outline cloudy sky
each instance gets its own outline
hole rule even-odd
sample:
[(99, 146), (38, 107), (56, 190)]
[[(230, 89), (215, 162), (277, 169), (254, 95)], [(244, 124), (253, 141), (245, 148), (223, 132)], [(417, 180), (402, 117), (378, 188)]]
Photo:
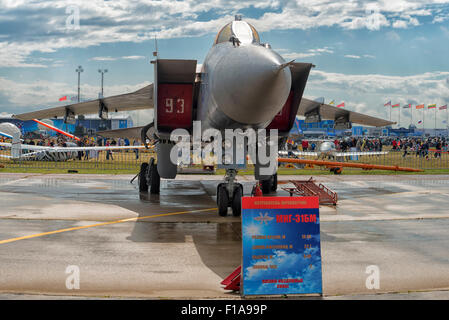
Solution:
[[(384, 103), (390, 100), (394, 103), (433, 104), (443, 105), (449, 102), (449, 0), (420, 1), (416, 0), (365, 1), (289, 0), (233, 1), (216, 0), (156, 1), (121, 0), (105, 1), (78, 1), (0, 0), (0, 113), (19, 113), (63, 104), (57, 100), (63, 96), (77, 96), (77, 66), (82, 64), (81, 85), (82, 99), (96, 98), (100, 89), (99, 68), (108, 68), (105, 78), (105, 96), (129, 92), (144, 86), (153, 80), (152, 66), (149, 62), (154, 48), (154, 36), (158, 37), (158, 50), (161, 58), (182, 58), (195, 59), (202, 63), (220, 27), (232, 20), (235, 14), (240, 14), (259, 31), (262, 42), (266, 42), (287, 59), (313, 63), (317, 66), (312, 72), (304, 94), (310, 98), (324, 97), (326, 101), (345, 102), (347, 109), (389, 119), (390, 114)], [(403, 126), (410, 123), (410, 112), (402, 109), (401, 122)], [(426, 122), (433, 125), (433, 110), (426, 111)], [(422, 119), (422, 111), (414, 111), (414, 123)], [(136, 122), (144, 122), (147, 116), (140, 111)], [(397, 121), (399, 109), (393, 109), (392, 120)], [(446, 115), (445, 111), (440, 111), (439, 128)]]

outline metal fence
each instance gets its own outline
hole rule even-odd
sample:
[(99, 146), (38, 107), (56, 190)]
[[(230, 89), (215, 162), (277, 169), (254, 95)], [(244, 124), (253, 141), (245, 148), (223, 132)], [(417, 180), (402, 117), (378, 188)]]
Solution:
[[(404, 150), (392, 150), (391, 147), (383, 148), (383, 151), (388, 151), (388, 154), (376, 155), (367, 155), (359, 156), (355, 155), (342, 157), (326, 158), (325, 160), (354, 163), (358, 163), (389, 166), (397, 166), (418, 169), (449, 169), (449, 152), (440, 152), (432, 151), (433, 149), (427, 152), (422, 152), (410, 151), (404, 152)], [(318, 157), (306, 156), (301, 156), (300, 158), (311, 160), (316, 160)], [(357, 168), (345, 168), (345, 170), (352, 170), (350, 169), (361, 170)]]
[(57, 161), (53, 155), (46, 157), (42, 157), (42, 153), (37, 157), (25, 159), (14, 159), (9, 158), (10, 154), (10, 149), (4, 148), (0, 150), (0, 163), (4, 168), (37, 169), (62, 169), (73, 170), (118, 171), (116, 170), (134, 172), (138, 171), (142, 162), (149, 162), (150, 158), (156, 156), (152, 150), (127, 150), (76, 152), (62, 154)]
[[(6, 168), (31, 169), (65, 169), (70, 170), (121, 171), (138, 172), (141, 162), (149, 162), (151, 157), (155, 157), (155, 153), (151, 150), (140, 150), (137, 152), (133, 150), (107, 151), (74, 153), (64, 160), (56, 161), (26, 159), (14, 160), (7, 157), (11, 155), (9, 148), (2, 148), (0, 151), (0, 165)], [(426, 154), (409, 151), (407, 153), (387, 149), (388, 153), (384, 155), (372, 155), (340, 157), (330, 160), (349, 162), (393, 166), (398, 166), (419, 169), (449, 169), (449, 152), (444, 152), (438, 153), (434, 151), (430, 151)], [(317, 157), (306, 156), (300, 158), (312, 160), (316, 160)], [(249, 165), (248, 170), (253, 168)]]

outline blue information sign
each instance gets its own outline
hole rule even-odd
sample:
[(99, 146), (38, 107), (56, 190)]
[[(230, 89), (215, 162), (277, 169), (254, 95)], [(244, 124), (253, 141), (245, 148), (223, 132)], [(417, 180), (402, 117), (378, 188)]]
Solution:
[(322, 293), (322, 278), (319, 219), (319, 201), (317, 197), (243, 197), (242, 202), (242, 241), (243, 251), (241, 290), (241, 295), (273, 295)]

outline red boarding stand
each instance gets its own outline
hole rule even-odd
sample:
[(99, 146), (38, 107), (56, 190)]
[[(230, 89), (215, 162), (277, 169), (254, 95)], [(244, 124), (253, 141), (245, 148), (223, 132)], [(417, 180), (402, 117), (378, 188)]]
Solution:
[(223, 285), (225, 285), (225, 290), (229, 290), (238, 291), (240, 290), (241, 266), (239, 266), (228, 276), (220, 283)]

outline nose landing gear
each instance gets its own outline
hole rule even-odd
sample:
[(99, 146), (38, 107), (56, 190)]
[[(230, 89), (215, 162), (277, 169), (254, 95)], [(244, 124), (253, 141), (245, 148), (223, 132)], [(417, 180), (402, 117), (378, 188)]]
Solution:
[(225, 182), (221, 183), (217, 187), (217, 200), (218, 212), (220, 216), (227, 216), (228, 211), (228, 207), (231, 207), (233, 216), (238, 217), (241, 215), (241, 199), (243, 195), (243, 188), (242, 184), (235, 182), (235, 177), (237, 173), (237, 169), (227, 169), (226, 171)]

